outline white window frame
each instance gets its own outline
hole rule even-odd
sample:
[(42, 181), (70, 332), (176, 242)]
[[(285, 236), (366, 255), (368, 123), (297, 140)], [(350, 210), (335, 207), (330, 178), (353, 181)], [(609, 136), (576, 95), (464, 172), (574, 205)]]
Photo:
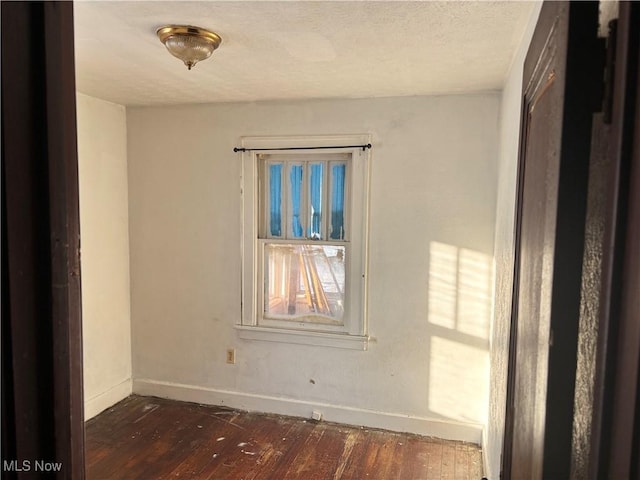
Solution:
[[(235, 325), (240, 337), (245, 339), (271, 341), (367, 350), (369, 341), (367, 330), (368, 234), (370, 166), (370, 150), (356, 147), (347, 148), (298, 151), (294, 150), (257, 150), (289, 147), (324, 147), (338, 145), (364, 145), (370, 143), (370, 135), (356, 135), (283, 137), (243, 137), (241, 146), (252, 151), (242, 152), (242, 176), (241, 181), (242, 203), (242, 304), (241, 322)], [(265, 243), (287, 243), (287, 240), (259, 238), (259, 208), (265, 208), (260, 204), (258, 163), (260, 154), (294, 155), (298, 152), (307, 156), (317, 151), (320, 160), (322, 154), (346, 153), (351, 155), (348, 167), (348, 195), (344, 200), (349, 203), (348, 216), (345, 220), (348, 236), (345, 242), (310, 240), (312, 244), (342, 244), (346, 245), (345, 286), (346, 293), (345, 302), (344, 325), (339, 327), (315, 322), (274, 322), (261, 320), (261, 302), (263, 297), (264, 285), (262, 276), (263, 260), (262, 250)]]

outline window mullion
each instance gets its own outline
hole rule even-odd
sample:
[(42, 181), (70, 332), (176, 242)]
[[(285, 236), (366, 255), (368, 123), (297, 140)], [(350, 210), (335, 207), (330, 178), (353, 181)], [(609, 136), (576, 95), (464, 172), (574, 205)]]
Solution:
[(303, 162), (303, 181), (301, 198), (301, 221), (303, 234), (302, 236), (304, 240), (309, 238), (310, 217), (311, 215), (310, 206), (310, 174), (311, 176), (310, 162)]
[(327, 240), (331, 240), (332, 226), (332, 220), (333, 198), (333, 188), (334, 178), (332, 169), (333, 169), (334, 162), (328, 162), (328, 167), (327, 171), (328, 179), (327, 186), (328, 190), (327, 197), (327, 206), (328, 204), (327, 213)]
[(257, 161), (258, 179), (257, 183), (258, 193), (258, 220), (257, 224), (258, 228), (258, 238), (265, 238), (269, 236), (269, 229), (266, 227), (269, 221), (268, 214), (270, 207), (270, 202), (268, 192), (268, 187), (270, 180), (268, 162), (262, 160), (261, 156), (257, 154)]
[(345, 164), (344, 198), (343, 219), (343, 229), (345, 230), (342, 236), (342, 241), (350, 241), (354, 226), (351, 222), (351, 216), (353, 208), (351, 187), (352, 187), (350, 179), (352, 178), (353, 172), (353, 162), (349, 162)]
[(292, 164), (287, 162), (288, 163), (284, 163), (285, 168), (283, 168), (284, 182), (284, 187), (283, 189), (285, 192), (286, 201), (284, 201), (285, 217), (285, 233), (284, 238), (289, 239), (293, 238), (293, 231), (292, 218), (293, 211), (292, 200), (290, 191), (292, 187), (291, 176)]
[(280, 172), (281, 178), (281, 201), (280, 205), (281, 225), (281, 238), (285, 239), (289, 237), (288, 205), (289, 197), (288, 193), (287, 172), (288, 168), (287, 164), (283, 162), (282, 167)]
[(328, 227), (329, 223), (328, 219), (330, 215), (329, 183), (330, 169), (330, 162), (324, 160), (323, 164), (322, 195), (322, 203), (321, 201), (322, 214), (321, 223), (322, 227), (322, 231), (321, 240), (329, 240)]
[(265, 180), (263, 183), (264, 194), (266, 198), (265, 206), (262, 210), (263, 219), (263, 223), (262, 227), (265, 237), (272, 237), (271, 228), (271, 207), (272, 209), (271, 200), (271, 169), (274, 162), (263, 162), (263, 167), (265, 171)]

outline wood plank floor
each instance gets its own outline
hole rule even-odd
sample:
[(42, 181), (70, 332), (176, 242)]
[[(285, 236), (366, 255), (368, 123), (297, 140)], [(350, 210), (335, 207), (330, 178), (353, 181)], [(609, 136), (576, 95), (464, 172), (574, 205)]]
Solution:
[(180, 478), (224, 480), (395, 480), (442, 479), (477, 480), (481, 478), (481, 453), (479, 447), (471, 444), (446, 441), (413, 435), (320, 422), (315, 422), (297, 418), (242, 412), (220, 407), (199, 405), (150, 397), (131, 396), (86, 423), (86, 467), (88, 480), (125, 480), (130, 479), (153, 480)]

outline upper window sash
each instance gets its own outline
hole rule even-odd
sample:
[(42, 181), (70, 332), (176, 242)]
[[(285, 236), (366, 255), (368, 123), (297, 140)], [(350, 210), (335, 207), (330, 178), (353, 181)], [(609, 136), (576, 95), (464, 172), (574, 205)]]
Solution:
[(348, 241), (349, 201), (349, 186), (351, 153), (338, 154), (296, 154), (258, 155), (259, 194), (257, 199), (260, 207), (258, 238), (266, 238), (296, 240), (325, 240)]

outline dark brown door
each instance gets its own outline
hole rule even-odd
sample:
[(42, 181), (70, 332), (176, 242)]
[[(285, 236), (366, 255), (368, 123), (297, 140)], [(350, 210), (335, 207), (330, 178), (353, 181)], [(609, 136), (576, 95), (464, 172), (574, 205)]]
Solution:
[(597, 38), (598, 3), (577, 3), (544, 2), (525, 63), (516, 232), (516, 254), (507, 400), (507, 420), (503, 458), (503, 479), (570, 479), (572, 429), (578, 329), (592, 114), (601, 106), (601, 90), (603, 46)]
[[(73, 32), (73, 6), (71, 2), (1, 2), (1, 11), (2, 172), (2, 271), (1, 324), (2, 479), (26, 479), (48, 478), (84, 480), (84, 450), (78, 189)], [(37, 473), (37, 461), (49, 467), (45, 473)]]

